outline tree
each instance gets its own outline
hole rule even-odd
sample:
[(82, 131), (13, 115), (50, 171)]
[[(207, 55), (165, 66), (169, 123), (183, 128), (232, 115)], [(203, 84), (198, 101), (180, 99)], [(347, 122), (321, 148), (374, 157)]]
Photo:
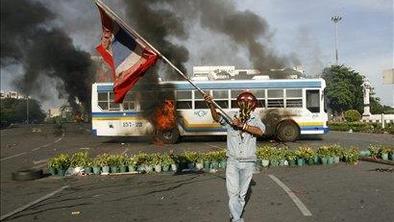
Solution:
[(355, 109), (362, 113), (363, 109), (363, 90), (361, 85), (363, 82), (363, 76), (354, 70), (350, 70), (352, 69), (343, 65), (334, 65), (324, 69), (322, 77), (326, 80), (326, 94), (328, 102), (328, 106), (333, 110), (336, 115), (342, 115), (344, 111), (351, 109)]
[[(5, 98), (1, 100), (1, 104), (0, 115), (1, 123), (6, 125), (12, 123), (18, 123), (25, 122), (27, 118), (26, 114), (27, 106), (26, 99)], [(29, 122), (42, 122), (46, 116), (42, 109), (40, 104), (37, 100), (33, 99), (29, 99)]]

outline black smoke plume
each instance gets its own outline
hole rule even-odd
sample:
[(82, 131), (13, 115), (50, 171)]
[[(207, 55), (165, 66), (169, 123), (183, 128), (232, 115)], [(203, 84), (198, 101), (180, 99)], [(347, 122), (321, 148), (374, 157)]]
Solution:
[[(43, 77), (48, 77), (52, 79), (60, 80), (60, 85), (56, 86), (59, 93), (58, 98), (66, 98), (74, 111), (79, 111), (76, 101), (79, 101), (85, 108), (86, 113), (89, 109), (90, 99), (90, 89), (94, 75), (92, 65), (89, 54), (74, 47), (72, 40), (64, 31), (59, 28), (51, 27), (51, 23), (55, 16), (50, 10), (40, 3), (27, 0), (15, 0), (11, 1), (1, 1), (1, 67), (13, 64), (22, 65), (24, 70), (23, 76), (15, 81), (17, 87), (25, 94), (39, 94), (52, 87), (42, 83)], [(52, 95), (42, 95), (44, 98)]]
[[(127, 5), (127, 13), (133, 26), (144, 36), (150, 40), (163, 54), (171, 58), (180, 68), (187, 60), (189, 54), (185, 47), (173, 44), (167, 40), (170, 36), (184, 39), (188, 37), (188, 32), (186, 25), (194, 25), (198, 22), (202, 27), (214, 32), (224, 34), (240, 46), (247, 48), (249, 55), (249, 59), (255, 68), (264, 72), (273, 69), (285, 68), (298, 63), (296, 58), (292, 55), (288, 58), (279, 56), (274, 53), (269, 45), (271, 40), (272, 33), (270, 32), (268, 24), (265, 19), (254, 13), (248, 10), (244, 11), (237, 10), (234, 1), (224, 0), (158, 0), (144, 1), (133, 0), (129, 1), (125, 1)], [(214, 64), (215, 58), (207, 58)], [(223, 55), (224, 57), (233, 55)]]

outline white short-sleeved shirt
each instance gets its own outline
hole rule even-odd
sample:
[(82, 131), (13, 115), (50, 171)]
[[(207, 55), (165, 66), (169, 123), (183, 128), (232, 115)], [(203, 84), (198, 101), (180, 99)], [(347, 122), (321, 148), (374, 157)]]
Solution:
[[(242, 130), (234, 129), (221, 115), (219, 122), (223, 127), (227, 129), (227, 150), (226, 154), (228, 158), (241, 161), (257, 161), (256, 152), (256, 142), (257, 138), (253, 135), (249, 133), (241, 131)], [(261, 120), (261, 119), (257, 117), (254, 113), (251, 113), (251, 116), (249, 120), (247, 120), (246, 124), (256, 127), (260, 128), (265, 133), (265, 126)], [(239, 112), (237, 112), (232, 114), (239, 117)], [(241, 135), (242, 132), (242, 137)]]

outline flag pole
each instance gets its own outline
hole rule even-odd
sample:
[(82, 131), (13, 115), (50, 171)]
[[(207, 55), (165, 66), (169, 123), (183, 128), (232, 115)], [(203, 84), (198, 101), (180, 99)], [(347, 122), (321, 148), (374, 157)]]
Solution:
[[(157, 54), (169, 65), (179, 74), (194, 87), (203, 95), (207, 94), (199, 87), (194, 83), (180, 70), (168, 59), (163, 55), (154, 47), (133, 29), (129, 26), (114, 12), (106, 5), (100, 0), (95, 0), (96, 4), (97, 4), (110, 13), (111, 17), (115, 18), (120, 24), (124, 28), (131, 34), (135, 36), (148, 46)], [(213, 105), (218, 109), (219, 109), (226, 119), (231, 122), (232, 118), (213, 100), (212, 101)]]

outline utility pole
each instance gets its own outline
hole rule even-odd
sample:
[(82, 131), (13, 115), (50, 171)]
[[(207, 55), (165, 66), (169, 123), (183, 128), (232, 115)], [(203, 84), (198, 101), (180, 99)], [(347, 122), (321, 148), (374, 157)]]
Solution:
[(27, 104), (26, 113), (26, 124), (29, 124), (29, 96), (27, 96), (26, 99), (26, 106)]
[(342, 17), (340, 16), (335, 16), (331, 17), (331, 22), (332, 20), (335, 24), (335, 49), (336, 65), (340, 64), (339, 63), (338, 46), (338, 24), (342, 19)]

